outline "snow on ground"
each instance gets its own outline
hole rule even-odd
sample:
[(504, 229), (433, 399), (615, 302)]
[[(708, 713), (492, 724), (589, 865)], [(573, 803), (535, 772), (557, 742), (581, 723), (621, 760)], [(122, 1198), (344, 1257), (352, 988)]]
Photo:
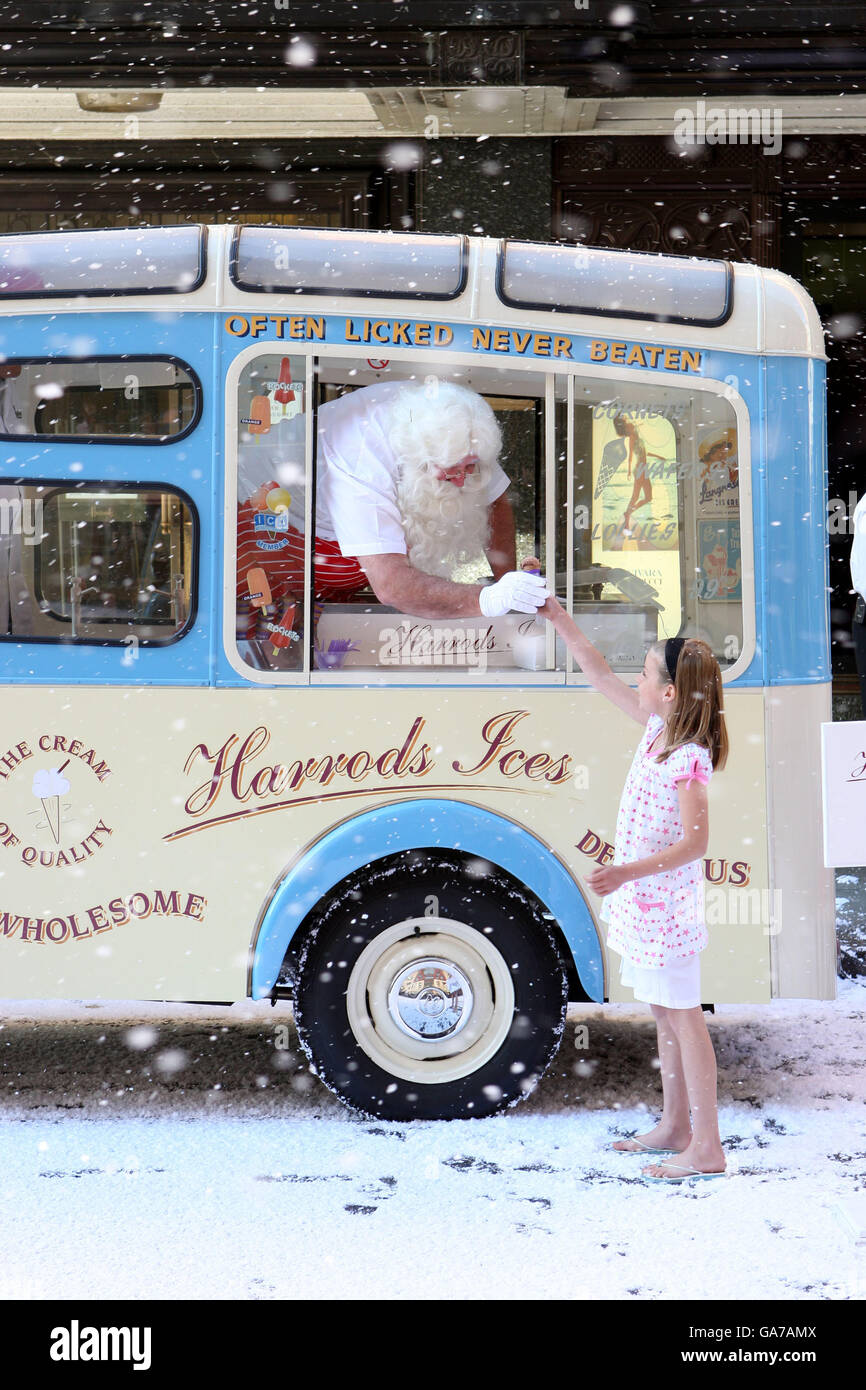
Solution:
[[(641, 1005), (572, 1008), (559, 1054), (538, 1089), (521, 1106), (488, 1120), (406, 1124), (372, 1121), (351, 1113), (307, 1071), (286, 1006), (3, 1004), (0, 1040), (4, 1102), (0, 1116), (0, 1297), (19, 1299), (561, 1298), (840, 1299), (864, 1296), (866, 1275), (855, 1276), (851, 1242), (833, 1206), (866, 1201), (866, 978), (840, 980), (836, 1003), (779, 1001), (767, 1006), (722, 1007), (708, 1020), (719, 1060), (720, 1120), (731, 1177), (690, 1187), (657, 1188), (640, 1180), (641, 1158), (609, 1151), (611, 1138), (648, 1124), (661, 1092), (650, 1012)], [(588, 1048), (575, 1047), (578, 1024), (588, 1025)]]

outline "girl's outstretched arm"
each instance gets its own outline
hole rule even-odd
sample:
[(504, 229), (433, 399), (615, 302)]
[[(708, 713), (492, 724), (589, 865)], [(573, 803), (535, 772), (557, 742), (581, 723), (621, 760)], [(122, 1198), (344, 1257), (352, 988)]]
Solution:
[(642, 725), (646, 725), (649, 714), (640, 707), (636, 689), (629, 685), (614, 673), (602, 655), (583, 633), (552, 595), (538, 611), (538, 615), (546, 617), (560, 634), (566, 645), (578, 662), (582, 672), (594, 687), (616, 706)]

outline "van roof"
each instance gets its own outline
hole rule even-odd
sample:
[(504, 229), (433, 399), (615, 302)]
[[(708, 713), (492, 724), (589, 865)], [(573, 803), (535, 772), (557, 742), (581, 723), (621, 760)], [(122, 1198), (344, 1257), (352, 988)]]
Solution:
[(216, 309), (369, 314), (371, 299), (387, 302), (389, 313), (415, 318), (433, 313), (445, 321), (550, 326), (576, 334), (610, 337), (612, 328), (636, 342), (664, 341), (678, 346), (826, 358), (823, 329), (814, 303), (798, 282), (777, 270), (705, 258), (448, 234), (293, 227), (188, 224), (180, 226), (66, 230), (0, 235), (0, 298), (9, 313), (80, 312), (86, 300), (104, 310)]

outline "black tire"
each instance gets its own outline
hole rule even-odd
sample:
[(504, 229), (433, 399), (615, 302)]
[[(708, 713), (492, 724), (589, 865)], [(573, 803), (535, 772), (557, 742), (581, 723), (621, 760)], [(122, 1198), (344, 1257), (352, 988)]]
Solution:
[[(567, 976), (550, 922), (519, 882), (503, 870), (467, 855), (433, 848), (407, 852), (373, 864), (349, 877), (318, 909), (296, 966), (294, 1012), (300, 1041), (319, 1078), (351, 1108), (366, 1115), (393, 1120), (480, 1118), (514, 1105), (532, 1091), (557, 1051), (564, 1026), (568, 995)], [(423, 1078), (407, 1079), (382, 1065), (380, 1033), (372, 1015), (366, 961), (377, 952), (378, 939), (395, 941), (390, 950), (425, 953), (425, 937), (437, 945), (454, 941), (449, 932), (465, 933), (457, 948), (487, 953), (483, 966), (470, 977), (481, 984), (473, 997), (477, 1029), (489, 1014), (490, 1022), (474, 1047), (497, 1049), (466, 1075), (427, 1083)], [(455, 1038), (441, 1039), (430, 1048), (426, 1037), (411, 1042), (436, 1056), (407, 1059), (407, 1066), (420, 1070), (473, 1065), (467, 1052), (457, 1058)], [(380, 1008), (384, 1036), (391, 1037), (395, 1028)], [(380, 979), (389, 979), (389, 957), (381, 955)], [(360, 1043), (355, 1031), (363, 1032), (377, 1060)], [(397, 925), (412, 919), (424, 919), (403, 931)], [(434, 959), (456, 960), (456, 955), (441, 951)], [(362, 1026), (353, 1030), (350, 1013)], [(357, 1000), (366, 1002), (362, 1018)], [(435, 899), (436, 915), (429, 915)]]

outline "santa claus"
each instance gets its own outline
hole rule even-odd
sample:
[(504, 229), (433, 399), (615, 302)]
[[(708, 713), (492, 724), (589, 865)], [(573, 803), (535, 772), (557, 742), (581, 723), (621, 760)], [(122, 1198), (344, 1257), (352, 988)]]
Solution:
[[(315, 598), (324, 601), (343, 601), (369, 585), (381, 603), (422, 618), (497, 616), (513, 610), (533, 614), (549, 595), (542, 578), (516, 569), (514, 517), (505, 493), (510, 482), (498, 462), (502, 434), (491, 407), (478, 393), (452, 382), (380, 382), (322, 404), (318, 412), (316, 515), (313, 579)], [(287, 603), (302, 592), (304, 544), (297, 518), (287, 514), (287, 493), (276, 476), (261, 486), (240, 508), (238, 554), (238, 599), (255, 598), (247, 578), (251, 570), (265, 572), (274, 603)], [(485, 585), (455, 582), (450, 577), (457, 564), (486, 554), (495, 582)], [(257, 535), (254, 519), (276, 496), (282, 519)], [(261, 458), (254, 445), (248, 454)]]

